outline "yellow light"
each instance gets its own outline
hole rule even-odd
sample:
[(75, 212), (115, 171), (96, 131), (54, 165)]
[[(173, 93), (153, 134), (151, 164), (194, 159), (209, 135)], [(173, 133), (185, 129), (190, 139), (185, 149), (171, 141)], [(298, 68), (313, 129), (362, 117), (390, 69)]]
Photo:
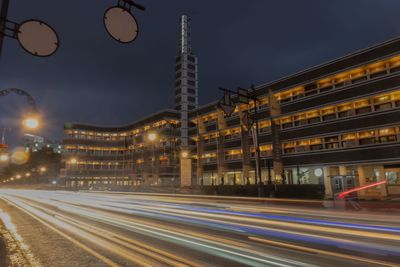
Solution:
[(40, 167), (39, 171), (40, 169), (40, 172), (46, 172), (47, 171), (46, 167)]
[[(18, 179), (22, 178), (21, 177), (21, 175), (17, 174), (16, 177)], [(13, 178), (12, 177), (12, 179), (13, 179)]]
[(181, 154), (181, 155), (183, 158), (187, 158), (189, 154), (187, 151), (183, 151)]
[(38, 119), (31, 117), (32, 118), (28, 118), (24, 120), (24, 126), (28, 128), (29, 129), (34, 129), (38, 128), (39, 124), (39, 123)]
[(155, 133), (149, 133), (148, 135), (148, 139), (151, 141), (155, 141), (157, 138), (157, 134)]
[(72, 158), (71, 160), (70, 158), (70, 163), (72, 164), (76, 164), (77, 163), (77, 159), (76, 158)]
[(31, 176), (31, 172), (30, 174), (29, 172), (25, 174), (26, 177), (30, 177)]

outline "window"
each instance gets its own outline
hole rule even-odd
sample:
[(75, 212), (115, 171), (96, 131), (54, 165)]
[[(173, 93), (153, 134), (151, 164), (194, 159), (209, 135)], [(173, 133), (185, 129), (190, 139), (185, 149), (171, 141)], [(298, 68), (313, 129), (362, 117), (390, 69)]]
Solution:
[(323, 149), (323, 145), (321, 144), (314, 144), (316, 145), (311, 145), (310, 148), (310, 150), (319, 150)]
[(195, 65), (189, 64), (188, 63), (188, 68), (192, 70), (195, 70)]
[(181, 64), (177, 64), (179, 65), (176, 65), (176, 70), (177, 72), (180, 68), (181, 70), (182, 65)]
[(176, 76), (175, 77), (177, 78), (181, 77), (181, 72), (176, 73)]
[(188, 93), (193, 94), (197, 93), (195, 91), (195, 89), (189, 88), (188, 88)]
[(332, 114), (325, 115), (321, 118), (323, 118), (323, 121), (328, 121), (336, 119), (336, 114), (334, 113)]
[(310, 118), (308, 119), (308, 123), (316, 123), (320, 122), (320, 117), (313, 117), (315, 118)]
[(188, 76), (194, 78), (195, 78), (195, 74), (191, 72), (188, 72)]
[(381, 70), (383, 71), (376, 72), (372, 74), (370, 74), (370, 77), (371, 79), (379, 77), (385, 75), (387, 73), (386, 70)]
[(369, 106), (365, 107), (364, 107), (356, 109), (355, 112), (357, 114), (362, 114), (371, 112), (371, 107)]
[[(196, 81), (188, 80), (188, 84), (192, 86), (195, 86), (196, 85), (195, 82)], [(193, 89), (193, 91), (194, 91), (194, 90)], [(194, 93), (193, 92), (193, 94), (194, 94)]]
[(375, 111), (380, 111), (387, 110), (392, 108), (392, 104), (390, 102), (388, 103), (380, 104), (373, 106), (375, 107)]
[(368, 79), (367, 76), (362, 76), (357, 78), (356, 78), (351, 81), (354, 83), (360, 83), (358, 82), (366, 81)]
[(196, 99), (194, 97), (188, 96), (188, 101), (193, 102), (195, 102)]
[(359, 144), (361, 145), (365, 145), (374, 144), (375, 142), (375, 137), (370, 137), (368, 138), (364, 138), (359, 140)]

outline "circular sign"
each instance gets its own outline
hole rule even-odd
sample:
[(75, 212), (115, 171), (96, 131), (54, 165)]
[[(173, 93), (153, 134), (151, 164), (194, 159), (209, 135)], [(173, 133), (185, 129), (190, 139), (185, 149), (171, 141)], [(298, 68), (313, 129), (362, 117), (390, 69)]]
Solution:
[(104, 15), (104, 25), (109, 35), (114, 39), (119, 42), (124, 43), (129, 43), (135, 40), (138, 34), (138, 25), (136, 20), (134, 16), (127, 10), (121, 7), (115, 6), (117, 7), (112, 7), (107, 10)]
[(29, 53), (35, 56), (39, 56), (44, 57), (49, 56), (55, 53), (59, 46), (59, 40), (57, 34), (49, 25), (44, 22), (37, 20), (27, 20), (20, 25), (17, 30), (17, 38), (22, 48)]
[(323, 174), (323, 170), (320, 168), (316, 168), (314, 171), (314, 175), (318, 177), (321, 177)]

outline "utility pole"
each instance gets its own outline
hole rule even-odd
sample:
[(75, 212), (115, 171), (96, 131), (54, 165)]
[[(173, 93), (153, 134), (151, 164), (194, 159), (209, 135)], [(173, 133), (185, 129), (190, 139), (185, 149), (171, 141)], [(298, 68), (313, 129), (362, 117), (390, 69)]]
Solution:
[[(254, 103), (253, 114), (247, 114), (248, 118), (247, 117), (248, 125), (245, 126), (249, 129), (252, 129), (253, 137), (253, 141), (255, 149), (256, 155), (255, 154), (256, 168), (255, 173), (256, 183), (258, 187), (258, 197), (264, 197), (263, 183), (261, 177), (261, 167), (260, 163), (261, 157), (260, 153), (259, 138), (258, 112), (258, 99), (254, 85), (252, 85), (250, 90), (242, 88), (238, 88), (237, 92), (232, 91), (228, 89), (219, 87), (219, 89), (224, 92), (224, 96), (218, 104), (219, 108), (222, 109), (226, 116), (231, 116), (236, 107), (232, 100), (232, 95), (236, 95), (239, 103), (247, 104)], [(255, 122), (255, 128), (252, 127)]]
[(1, 56), (3, 46), (3, 42), (5, 34), (7, 17), (8, 14), (9, 0), (2, 0), (2, 3), (0, 13), (0, 58)]

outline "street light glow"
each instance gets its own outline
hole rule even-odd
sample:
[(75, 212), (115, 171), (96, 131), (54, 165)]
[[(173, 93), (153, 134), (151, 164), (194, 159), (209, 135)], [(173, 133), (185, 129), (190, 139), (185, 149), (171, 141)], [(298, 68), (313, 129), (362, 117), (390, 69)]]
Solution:
[(24, 126), (29, 129), (34, 129), (38, 128), (39, 124), (39, 123), (38, 119), (31, 117), (32, 118), (28, 118), (24, 120)]
[(47, 171), (46, 167), (40, 167), (39, 171), (40, 169), (40, 172), (46, 172)]
[(77, 159), (75, 158), (71, 158), (70, 161), (71, 164), (76, 164), (77, 163)]
[(182, 158), (187, 158), (189, 154), (187, 151), (182, 151), (181, 154)]
[(3, 162), (8, 161), (9, 160), (9, 156), (7, 154), (4, 154), (0, 155), (0, 161)]
[(148, 136), (149, 141), (155, 141), (157, 138), (157, 134), (155, 133), (149, 133)]

